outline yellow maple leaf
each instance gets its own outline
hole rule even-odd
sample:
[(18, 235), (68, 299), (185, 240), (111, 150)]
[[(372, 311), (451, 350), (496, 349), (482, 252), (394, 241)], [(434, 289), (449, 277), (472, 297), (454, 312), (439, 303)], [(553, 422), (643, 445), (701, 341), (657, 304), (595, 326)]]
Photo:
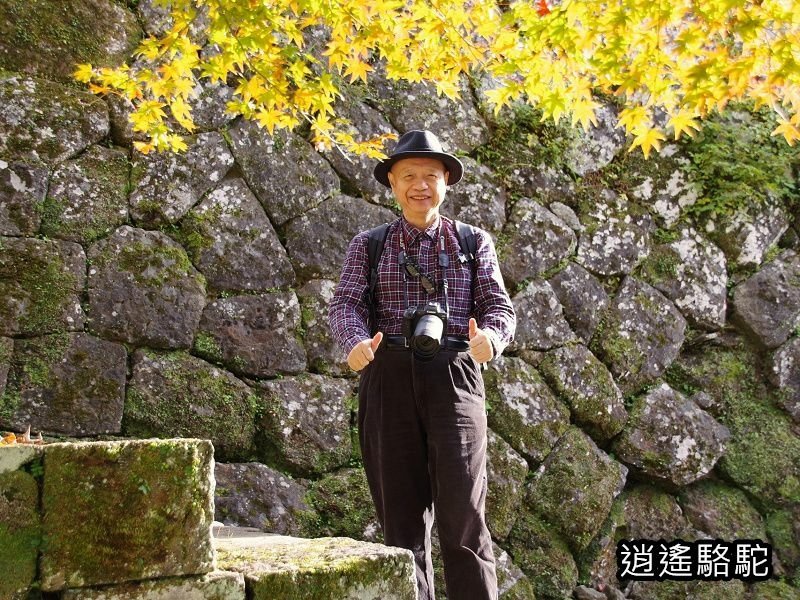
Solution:
[(790, 146), (794, 146), (797, 140), (800, 140), (800, 128), (799, 128), (789, 120), (784, 119), (780, 119), (779, 124), (771, 134), (771, 136), (783, 135), (784, 138)]
[(92, 80), (93, 76), (93, 70), (91, 64), (79, 64), (76, 69), (73, 73), (73, 77), (78, 81), (82, 83), (88, 83)]
[(699, 114), (695, 111), (678, 111), (669, 118), (667, 126), (673, 128), (675, 139), (678, 140), (684, 131), (689, 137), (694, 137), (696, 131), (700, 131), (700, 125), (698, 121)]
[(659, 152), (661, 148), (661, 141), (667, 139), (659, 129), (647, 127), (643, 127), (638, 130), (628, 151), (633, 151), (635, 148), (640, 147), (645, 157), (648, 158), (651, 151), (654, 147)]
[(373, 68), (365, 62), (359, 59), (352, 59), (347, 65), (345, 69), (345, 75), (350, 75), (350, 81), (353, 82), (360, 79), (367, 84), (367, 73), (373, 71)]

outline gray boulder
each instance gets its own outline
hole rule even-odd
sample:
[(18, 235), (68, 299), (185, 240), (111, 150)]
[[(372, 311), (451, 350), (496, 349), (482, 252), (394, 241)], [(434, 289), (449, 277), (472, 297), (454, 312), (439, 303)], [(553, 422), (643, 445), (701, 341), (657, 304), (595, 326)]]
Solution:
[(479, 163), (473, 159), (465, 156), (460, 158), (464, 166), (464, 175), (461, 181), (455, 186), (448, 188), (445, 201), (441, 207), (441, 213), (445, 216), (478, 226), (496, 235), (501, 231), (505, 223), (505, 217), (507, 194), (499, 179), (488, 167)]
[(585, 227), (579, 238), (576, 261), (593, 273), (608, 276), (631, 273), (640, 260), (646, 256), (649, 250), (652, 221), (650, 216), (623, 198), (606, 190), (596, 199), (589, 203), (588, 209), (579, 215)]
[(608, 365), (624, 395), (633, 392), (662, 375), (676, 357), (683, 343), (686, 321), (673, 304), (654, 288), (631, 277), (626, 277), (606, 313), (592, 340), (591, 350)]
[(518, 452), (534, 464), (542, 462), (569, 425), (569, 410), (557, 400), (534, 368), (518, 358), (501, 356), (490, 363), (489, 369), (485, 372), (486, 392), (488, 407), (488, 422), (491, 428), (502, 437)]
[(0, 235), (19, 236), (34, 236), (39, 230), (41, 216), (38, 210), (44, 200), (47, 187), (48, 171), (45, 167), (21, 163), (0, 160)]
[(772, 367), (769, 373), (770, 380), (781, 392), (781, 404), (796, 422), (800, 423), (800, 337), (794, 337), (776, 350), (772, 357)]
[(156, 353), (148, 350), (137, 350), (133, 355), (132, 373), (127, 390), (123, 420), (123, 431), (127, 436), (170, 438), (199, 438), (212, 440), (216, 461), (235, 461), (251, 456), (258, 402), (253, 390), (231, 374), (185, 352)]
[(299, 303), (294, 292), (274, 292), (269, 294), (236, 296), (218, 299), (208, 304), (203, 312), (194, 345), (195, 351), (210, 360), (221, 363), (237, 374), (255, 377), (272, 377), (285, 373), (301, 373), (307, 366), (305, 355), (299, 334), (301, 316)]
[(518, 293), (513, 297), (512, 302), (517, 318), (517, 329), (514, 341), (510, 347), (511, 350), (547, 350), (564, 344), (576, 338), (563, 315), (561, 306), (553, 290), (547, 281), (537, 279), (530, 282)]
[(346, 362), (346, 358), (333, 337), (327, 319), (330, 304), (336, 285), (334, 281), (323, 279), (313, 279), (300, 288), (297, 293), (301, 308), (303, 338), (309, 367), (312, 371), (333, 376), (347, 376), (353, 373), (349, 368)]
[(303, 523), (314, 512), (304, 498), (308, 490), (307, 482), (295, 480), (261, 463), (225, 463), (216, 462), (215, 467), (215, 520), (231, 526), (252, 527), (267, 532), (288, 535), (302, 535)]
[(586, 130), (579, 129), (572, 143), (565, 153), (566, 165), (571, 171), (580, 176), (596, 172), (607, 166), (624, 147), (626, 137), (625, 130), (617, 125), (617, 110), (610, 105), (603, 105), (594, 112), (598, 123), (592, 125)]
[(776, 348), (785, 342), (800, 323), (800, 254), (786, 250), (743, 283), (737, 286), (733, 292), (734, 319), (759, 343), (767, 348)]
[(148, 226), (176, 223), (210, 190), (220, 182), (233, 164), (234, 160), (223, 138), (218, 132), (200, 134), (188, 140), (188, 148), (184, 153), (156, 152), (144, 155), (138, 153), (134, 155), (131, 179), (133, 190), (129, 199), (131, 216), (138, 222)]
[(496, 544), (493, 544), (493, 552), (495, 557), (497, 581), (498, 593), (498, 600), (535, 600), (535, 594), (531, 582), (522, 570), (512, 562), (510, 555), (504, 550)]
[(487, 126), (478, 112), (472, 99), (472, 94), (465, 76), (461, 80), (459, 88), (460, 98), (453, 100), (437, 94), (435, 85), (428, 83), (409, 83), (403, 80), (390, 80), (379, 73), (373, 80), (377, 97), (375, 102), (400, 134), (415, 129), (428, 129), (435, 133), (440, 140), (445, 151), (454, 152), (460, 151), (466, 153), (488, 140), (489, 134)]
[(487, 524), (494, 539), (501, 540), (507, 537), (518, 515), (519, 506), (524, 494), (523, 488), (528, 471), (528, 466), (525, 460), (504, 440), (490, 429), (488, 435), (487, 464), (488, 490), (486, 501), (486, 514)]
[(363, 200), (343, 195), (336, 195), (288, 224), (286, 228), (286, 247), (296, 273), (302, 281), (320, 277), (338, 280), (348, 245), (354, 236), (360, 232), (385, 222), (391, 222), (397, 217), (388, 209), (370, 204)]
[[(136, 11), (146, 33), (155, 36), (161, 36), (167, 33), (173, 24), (169, 6), (158, 0), (137, 0), (136, 5)], [(200, 6), (197, 11), (197, 15), (190, 25), (190, 35), (194, 42), (201, 46), (206, 44), (205, 29), (209, 23), (206, 6)]]
[(0, 335), (39, 335), (57, 332), (82, 330), (84, 325), (84, 314), (80, 300), (86, 280), (86, 257), (81, 246), (75, 243), (24, 238), (0, 237)]
[(239, 120), (229, 130), (232, 150), (247, 182), (263, 206), (272, 223), (277, 227), (315, 207), (339, 190), (340, 182), (332, 167), (304, 139), (284, 130), (277, 130), (272, 137), (254, 121)]
[(129, 165), (126, 152), (94, 146), (78, 158), (64, 162), (53, 173), (46, 198), (42, 206), (41, 233), (50, 237), (86, 244), (105, 236), (127, 221), (128, 211), (126, 192), (129, 173)]
[(16, 340), (6, 392), (8, 417), (0, 416), (0, 425), (16, 431), (25, 431), (29, 425), (33, 430), (74, 436), (120, 433), (127, 371), (127, 353), (123, 345), (98, 339), (83, 333), (68, 333)]
[(77, 155), (91, 145), (103, 139), (109, 133), (109, 116), (105, 103), (97, 96), (43, 80), (5, 74), (0, 76), (0, 106), (5, 107), (0, 113), (0, 159), (42, 163), (51, 166)]
[(210, 288), (217, 290), (234, 291), (260, 291), (292, 285), (296, 278), (287, 254), (262, 207), (242, 179), (226, 180), (206, 196), (181, 222), (179, 238), (189, 253), (194, 264), (205, 277)]
[(607, 442), (621, 431), (628, 417), (621, 394), (607, 368), (584, 345), (576, 344), (552, 350), (546, 353), (538, 368), (550, 386), (569, 407), (574, 421), (599, 443)]
[(609, 513), (614, 500), (624, 488), (628, 469), (612, 459), (599, 449), (592, 440), (577, 428), (572, 427), (562, 437), (536, 472), (527, 487), (527, 505), (545, 520), (555, 525), (575, 551), (585, 549), (598, 532)]
[(257, 442), (260, 458), (268, 464), (273, 464), (300, 476), (317, 475), (344, 465), (350, 458), (352, 449), (350, 427), (351, 384), (345, 380), (310, 374), (302, 376), (259, 382), (257, 386), (265, 408), (258, 425)]
[(627, 425), (613, 445), (616, 456), (639, 472), (663, 481), (667, 481), (678, 486), (690, 484), (708, 474), (723, 454), (730, 436), (730, 430), (684, 396), (667, 385), (663, 384), (635, 401)]
[[(373, 173), (377, 160), (363, 155), (344, 154), (338, 147), (323, 152), (323, 156), (328, 160), (342, 179), (345, 191), (349, 187), (358, 193), (346, 192), (359, 196), (372, 203), (390, 207), (394, 204), (394, 197), (390, 189), (384, 186), (374, 178)], [(347, 131), (357, 139), (367, 139), (381, 135), (396, 132), (391, 124), (380, 112), (358, 100), (345, 98), (336, 104), (337, 113), (350, 120), (350, 126)], [(389, 141), (383, 151), (388, 154), (388, 147), (393, 147), (394, 142)]]
[[(575, 195), (575, 186), (573, 180), (561, 170), (545, 162), (537, 162), (542, 159), (538, 156), (526, 157), (521, 161), (516, 162), (506, 177), (509, 186), (520, 195), (524, 197), (538, 199), (545, 203), (554, 200), (564, 200)], [(535, 162), (529, 162), (528, 158), (532, 158)]]
[(688, 321), (699, 328), (714, 330), (724, 327), (726, 314), (727, 278), (725, 255), (717, 248), (691, 229), (683, 231), (681, 239), (654, 247), (647, 258), (640, 264), (640, 277), (645, 281), (660, 291), (675, 304)]
[(48, 0), (31, 0), (27, 2), (11, 1), (0, 4), (0, 69), (21, 72), (74, 85), (73, 73), (78, 63), (90, 63), (96, 67), (115, 67), (123, 64), (135, 49), (142, 35), (135, 17), (122, 3), (109, 0), (70, 0), (69, 4), (52, 5)]
[(498, 251), (502, 273), (507, 284), (513, 286), (529, 278), (540, 276), (557, 266), (574, 252), (576, 241), (575, 234), (569, 226), (537, 202), (526, 198), (521, 198), (515, 204), (507, 226), (508, 236), (507, 242), (499, 245)]
[(623, 538), (630, 539), (671, 540), (689, 537), (691, 526), (676, 498), (663, 490), (646, 484), (635, 484), (625, 490), (621, 496), (623, 500), (623, 522), (617, 529), (617, 535)]
[(609, 297), (600, 281), (585, 269), (579, 265), (569, 261), (566, 267), (551, 277), (548, 281), (562, 307), (564, 316), (571, 328), (584, 343), (588, 343), (592, 337), (603, 313), (609, 303)]
[(183, 249), (163, 233), (133, 228), (126, 225), (116, 230), (113, 235), (96, 243), (89, 249), (88, 256), (91, 263), (88, 280), (88, 305), (91, 316), (90, 329), (105, 338), (155, 348), (190, 348), (205, 302), (205, 280), (194, 267)]
[(758, 511), (752, 506), (744, 492), (738, 489), (717, 481), (703, 480), (681, 490), (679, 500), (683, 512), (693, 527), (715, 539), (731, 540), (742, 539), (753, 539), (768, 540), (764, 521)]
[(631, 181), (632, 188), (631, 197), (649, 208), (656, 219), (666, 227), (670, 227), (676, 223), (684, 209), (695, 204), (698, 198), (698, 189), (687, 174), (685, 167), (691, 162), (684, 156), (680, 155), (678, 146), (671, 144), (664, 146), (660, 152), (646, 160), (629, 161), (625, 164), (628, 168), (626, 175)]

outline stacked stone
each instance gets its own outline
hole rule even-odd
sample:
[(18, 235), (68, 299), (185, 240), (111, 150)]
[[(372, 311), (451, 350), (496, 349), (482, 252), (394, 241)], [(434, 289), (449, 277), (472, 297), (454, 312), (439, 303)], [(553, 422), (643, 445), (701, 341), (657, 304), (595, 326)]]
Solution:
[[(490, 433), (488, 517), (500, 564), (502, 598), (565, 598), (578, 583), (609, 590), (625, 586), (615, 578), (614, 543), (623, 537), (680, 538), (757, 535), (775, 545), (776, 573), (791, 579), (800, 567), (800, 217), (775, 199), (727, 216), (688, 220), (684, 210), (699, 200), (685, 151), (672, 144), (648, 162), (626, 153), (610, 103), (587, 133), (550, 126), (542, 134), (513, 135), (527, 122), (521, 106), (495, 115), (484, 102), (490, 80), (465, 85), (460, 101), (444, 101), (428, 86), (385, 81), (378, 72), (377, 84), (340, 104), (361, 135), (430, 127), (465, 161), (467, 177), (447, 194), (444, 213), (486, 228), (495, 238), (503, 274), (519, 317), (516, 341), (486, 372)], [(336, 151), (318, 152), (296, 131), (269, 135), (251, 123), (231, 120), (223, 111), (230, 88), (200, 84), (194, 113), (199, 127), (182, 155), (136, 155), (124, 102), (96, 98), (69, 85), (62, 65), (73, 57), (39, 28), (48, 50), (35, 57), (12, 50), (9, 36), (0, 44), (0, 228), (0, 428), (38, 430), (63, 436), (200, 437), (212, 440), (217, 460), (219, 520), (291, 535), (345, 535), (374, 542), (381, 540), (353, 438), (355, 381), (327, 330), (326, 313), (348, 242), (357, 232), (395, 217), (390, 196), (374, 182), (367, 159), (344, 160)], [(118, 15), (93, 31), (93, 48), (129, 46), (124, 52), (102, 51), (97, 63), (120, 64), (141, 34), (132, 12), (109, 0), (75, 0), (73, 4)], [(786, 583), (753, 586), (705, 584), (627, 586), (629, 597), (652, 598), (721, 592), (736, 598), (752, 592), (779, 598)], [(169, 17), (150, 0), (140, 0), (134, 10), (146, 33), (163, 31)]]

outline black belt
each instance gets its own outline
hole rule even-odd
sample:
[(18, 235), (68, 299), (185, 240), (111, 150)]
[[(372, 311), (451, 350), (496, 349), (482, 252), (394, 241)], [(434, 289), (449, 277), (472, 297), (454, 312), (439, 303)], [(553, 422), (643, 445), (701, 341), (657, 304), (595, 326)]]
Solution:
[[(443, 347), (445, 349), (453, 350), (461, 352), (469, 350), (469, 344), (467, 340), (460, 337), (446, 336), (444, 340)], [(385, 335), (381, 345), (384, 345), (390, 348), (410, 348), (404, 336), (391, 336)]]

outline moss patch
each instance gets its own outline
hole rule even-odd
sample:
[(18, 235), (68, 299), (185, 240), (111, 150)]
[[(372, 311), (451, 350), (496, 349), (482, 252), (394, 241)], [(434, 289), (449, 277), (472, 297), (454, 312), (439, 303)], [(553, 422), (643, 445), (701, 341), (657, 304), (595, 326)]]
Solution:
[(37, 567), (37, 555), (41, 539), (38, 509), (39, 495), (37, 483), (33, 476), (22, 471), (13, 471), (0, 474), (0, 574), (0, 598), (23, 598), (33, 582)]

